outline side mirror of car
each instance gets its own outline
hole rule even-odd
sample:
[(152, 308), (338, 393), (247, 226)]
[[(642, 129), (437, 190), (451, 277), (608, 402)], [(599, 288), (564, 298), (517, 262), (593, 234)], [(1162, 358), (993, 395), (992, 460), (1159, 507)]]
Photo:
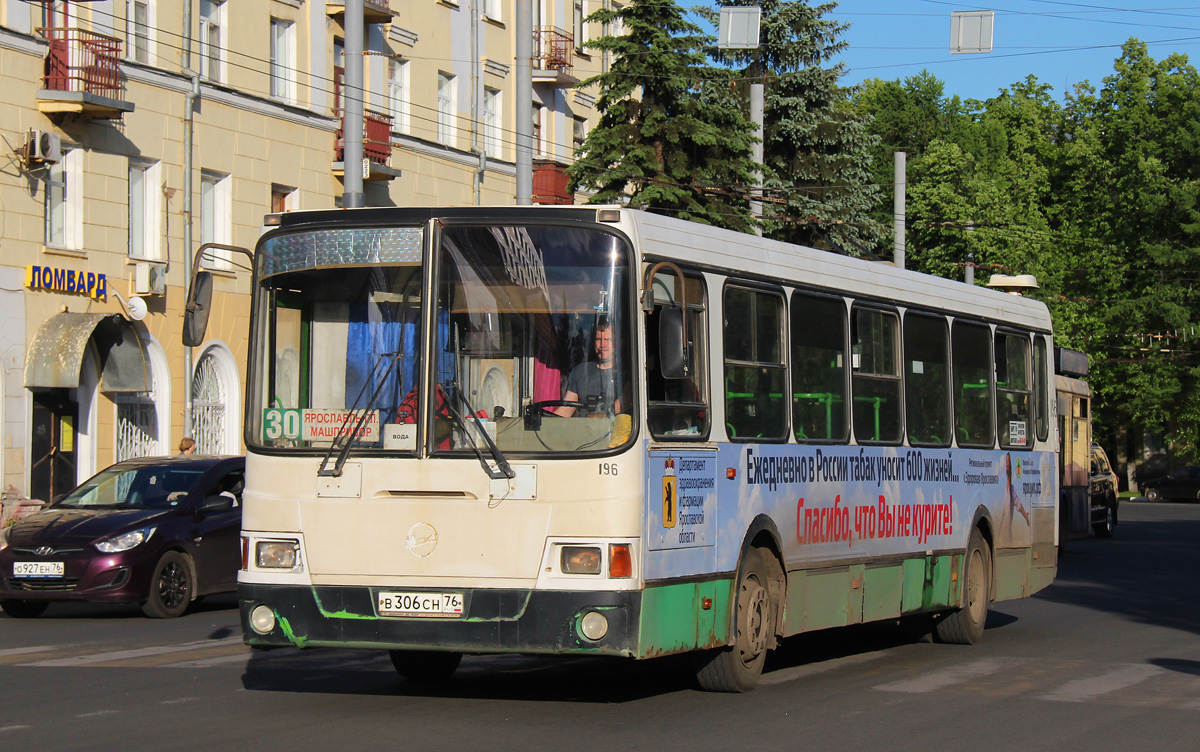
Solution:
[(235, 504), (235, 500), (232, 496), (226, 495), (213, 495), (205, 498), (197, 511), (201, 513), (223, 511), (234, 508)]

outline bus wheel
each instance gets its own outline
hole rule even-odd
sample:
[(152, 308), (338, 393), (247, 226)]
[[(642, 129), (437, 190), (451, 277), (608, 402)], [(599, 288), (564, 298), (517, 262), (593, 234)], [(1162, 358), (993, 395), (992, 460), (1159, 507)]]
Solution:
[(761, 549), (751, 547), (745, 554), (739, 573), (736, 598), (735, 641), (732, 646), (707, 652), (700, 657), (696, 675), (702, 690), (724, 692), (746, 692), (753, 689), (761, 675), (774, 622), (773, 609), (769, 592), (768, 570)]
[(420, 684), (438, 684), (446, 681), (454, 674), (462, 659), (462, 653), (454, 652), (390, 650), (389, 654), (393, 665), (397, 672), (408, 681)]
[(990, 548), (977, 527), (972, 532), (968, 545), (963, 586), (963, 605), (936, 625), (936, 635), (941, 642), (955, 644), (975, 644), (982, 636), (986, 620), (988, 608), (990, 573)]

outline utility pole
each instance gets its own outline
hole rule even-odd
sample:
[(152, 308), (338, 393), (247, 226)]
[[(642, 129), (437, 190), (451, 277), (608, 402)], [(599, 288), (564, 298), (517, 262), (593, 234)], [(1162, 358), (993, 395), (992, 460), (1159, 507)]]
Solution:
[(905, 233), (906, 211), (906, 153), (898, 151), (894, 156), (894, 239), (893, 262), (898, 268), (904, 269), (906, 261), (905, 255), (906, 241)]
[(359, 208), (365, 205), (363, 189), (364, 155), (363, 142), (364, 120), (364, 19), (363, 0), (345, 0), (345, 85), (342, 93), (344, 146), (343, 153), (344, 208)]
[[(725, 6), (720, 11), (718, 33), (718, 49), (754, 50), (754, 61), (750, 68), (751, 77), (750, 96), (750, 114), (758, 141), (752, 148), (752, 158), (758, 165), (764, 161), (763, 134), (765, 92), (763, 83), (764, 69), (760, 47), (760, 30), (761, 8), (756, 6), (746, 7)], [(755, 170), (749, 207), (752, 218), (761, 219), (763, 214), (762, 191), (763, 176), (761, 170)], [(755, 224), (755, 234), (762, 235), (761, 225)]]
[(533, 154), (532, 83), (532, 0), (515, 0), (515, 85), (516, 167), (516, 205), (532, 205), (532, 158)]

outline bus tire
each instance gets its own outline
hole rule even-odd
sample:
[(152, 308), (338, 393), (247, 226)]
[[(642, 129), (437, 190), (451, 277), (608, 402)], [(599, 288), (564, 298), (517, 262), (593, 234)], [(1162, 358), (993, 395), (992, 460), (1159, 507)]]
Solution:
[(418, 684), (433, 685), (448, 681), (460, 664), (463, 654), (458, 652), (390, 650), (389, 654), (395, 670), (407, 680)]
[(962, 606), (940, 621), (936, 627), (936, 634), (940, 642), (954, 644), (974, 644), (982, 638), (988, 610), (991, 561), (990, 548), (979, 529), (975, 528), (971, 534), (967, 549), (962, 587)]
[(775, 622), (774, 607), (770, 596), (768, 568), (761, 549), (752, 547), (746, 551), (739, 571), (736, 596), (734, 628), (735, 632), (734, 644), (717, 650), (707, 651), (698, 658), (696, 677), (701, 688), (707, 691), (722, 692), (748, 692), (755, 688), (762, 671)]

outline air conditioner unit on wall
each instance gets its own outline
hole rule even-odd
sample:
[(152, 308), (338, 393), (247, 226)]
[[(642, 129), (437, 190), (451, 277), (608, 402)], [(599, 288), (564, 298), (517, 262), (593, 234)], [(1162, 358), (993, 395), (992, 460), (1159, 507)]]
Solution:
[(139, 262), (135, 264), (134, 286), (136, 295), (164, 295), (166, 290), (166, 269), (164, 265), (147, 262)]
[(46, 131), (30, 130), (25, 149), (26, 160), (31, 162), (48, 163), (56, 163), (62, 159), (61, 138), (58, 134)]

